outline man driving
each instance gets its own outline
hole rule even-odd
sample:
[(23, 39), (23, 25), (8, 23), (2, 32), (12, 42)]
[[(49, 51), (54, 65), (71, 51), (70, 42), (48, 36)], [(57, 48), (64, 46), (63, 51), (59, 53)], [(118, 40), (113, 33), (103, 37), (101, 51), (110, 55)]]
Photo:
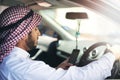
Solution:
[[(111, 71), (114, 63), (120, 56), (120, 50), (117, 48), (120, 48), (119, 46), (108, 47), (114, 53), (108, 53), (103, 55), (99, 60), (92, 62), (89, 64), (83, 67), (81, 67), (73, 66), (72, 64), (68, 63), (68, 60), (65, 61), (59, 65), (58, 65), (57, 69), (49, 66), (42, 61), (37, 61), (30, 59), (30, 54), (26, 51), (28, 51), (35, 48), (37, 44), (37, 40), (39, 35), (40, 37), (40, 33), (37, 26), (40, 24), (41, 20), (42, 17), (36, 13), (32, 11), (32, 10), (25, 6), (11, 6), (4, 10), (0, 15), (0, 63), (0, 80), (89, 80), (103, 80), (111, 75)], [(66, 67), (70, 67), (68, 68), (66, 70)]]

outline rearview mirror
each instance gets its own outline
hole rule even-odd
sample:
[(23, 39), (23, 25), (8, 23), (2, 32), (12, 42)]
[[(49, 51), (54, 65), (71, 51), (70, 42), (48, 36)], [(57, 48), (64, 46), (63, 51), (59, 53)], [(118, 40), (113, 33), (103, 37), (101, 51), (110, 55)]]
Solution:
[(67, 12), (66, 14), (66, 18), (69, 19), (87, 19), (88, 17), (87, 13), (83, 12)]

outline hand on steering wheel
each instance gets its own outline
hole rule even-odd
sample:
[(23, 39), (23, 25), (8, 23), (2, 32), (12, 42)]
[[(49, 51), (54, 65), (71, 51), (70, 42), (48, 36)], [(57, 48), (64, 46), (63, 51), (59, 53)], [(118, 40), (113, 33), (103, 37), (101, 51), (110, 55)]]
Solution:
[[(112, 67), (111, 76), (109, 77), (110, 79), (120, 79), (120, 58), (119, 57), (120, 55), (118, 55), (118, 52), (120, 54), (120, 46), (114, 46), (109, 48), (107, 47), (107, 45), (110, 45), (111, 46), (109, 43), (106, 42), (99, 42), (94, 44), (87, 49), (82, 56), (77, 66), (83, 66), (89, 64), (90, 62), (95, 61), (97, 56), (96, 57), (93, 57), (94, 59), (92, 59), (91, 60), (87, 58), (88, 58), (91, 51), (93, 51), (96, 48), (101, 46), (106, 46), (106, 49), (105, 48), (104, 54), (108, 52), (113, 52), (113, 54), (115, 55), (116, 60), (113, 66), (113, 68)], [(107, 48), (108, 48), (108, 49)], [(118, 60), (117, 60), (118, 59)]]

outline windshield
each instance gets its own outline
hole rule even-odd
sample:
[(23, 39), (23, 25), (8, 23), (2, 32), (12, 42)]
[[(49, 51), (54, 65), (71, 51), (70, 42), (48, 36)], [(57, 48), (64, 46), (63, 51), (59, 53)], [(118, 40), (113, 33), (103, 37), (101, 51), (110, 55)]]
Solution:
[[(75, 37), (76, 37), (76, 32), (80, 32), (77, 34), (79, 38), (79, 40), (81, 40), (83, 36), (87, 38), (91, 38), (91, 39), (95, 37), (95, 38), (99, 39), (97, 38), (101, 39), (99, 38), (106, 39), (114, 39), (114, 41), (119, 40), (120, 28), (118, 23), (111, 19), (107, 17), (96, 12), (96, 13), (92, 11), (82, 7), (83, 8), (79, 7), (75, 7), (71, 8), (63, 8), (48, 10), (41, 11), (40, 13), (44, 13), (44, 15), (47, 15), (52, 20), (58, 24), (59, 24), (61, 28), (62, 28), (66, 31), (71, 35)], [(65, 17), (67, 12), (83, 12), (87, 13), (88, 17), (87, 19), (78, 19), (74, 20), (66, 19), (66, 17)]]

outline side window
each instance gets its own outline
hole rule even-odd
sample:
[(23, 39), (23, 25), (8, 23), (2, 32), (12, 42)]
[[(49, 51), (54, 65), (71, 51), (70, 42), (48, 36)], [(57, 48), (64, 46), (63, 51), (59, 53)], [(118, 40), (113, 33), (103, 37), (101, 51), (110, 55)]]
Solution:
[(42, 36), (47, 36), (55, 38), (58, 38), (58, 34), (52, 29), (48, 26), (42, 25), (40, 25), (39, 28), (40, 31)]

